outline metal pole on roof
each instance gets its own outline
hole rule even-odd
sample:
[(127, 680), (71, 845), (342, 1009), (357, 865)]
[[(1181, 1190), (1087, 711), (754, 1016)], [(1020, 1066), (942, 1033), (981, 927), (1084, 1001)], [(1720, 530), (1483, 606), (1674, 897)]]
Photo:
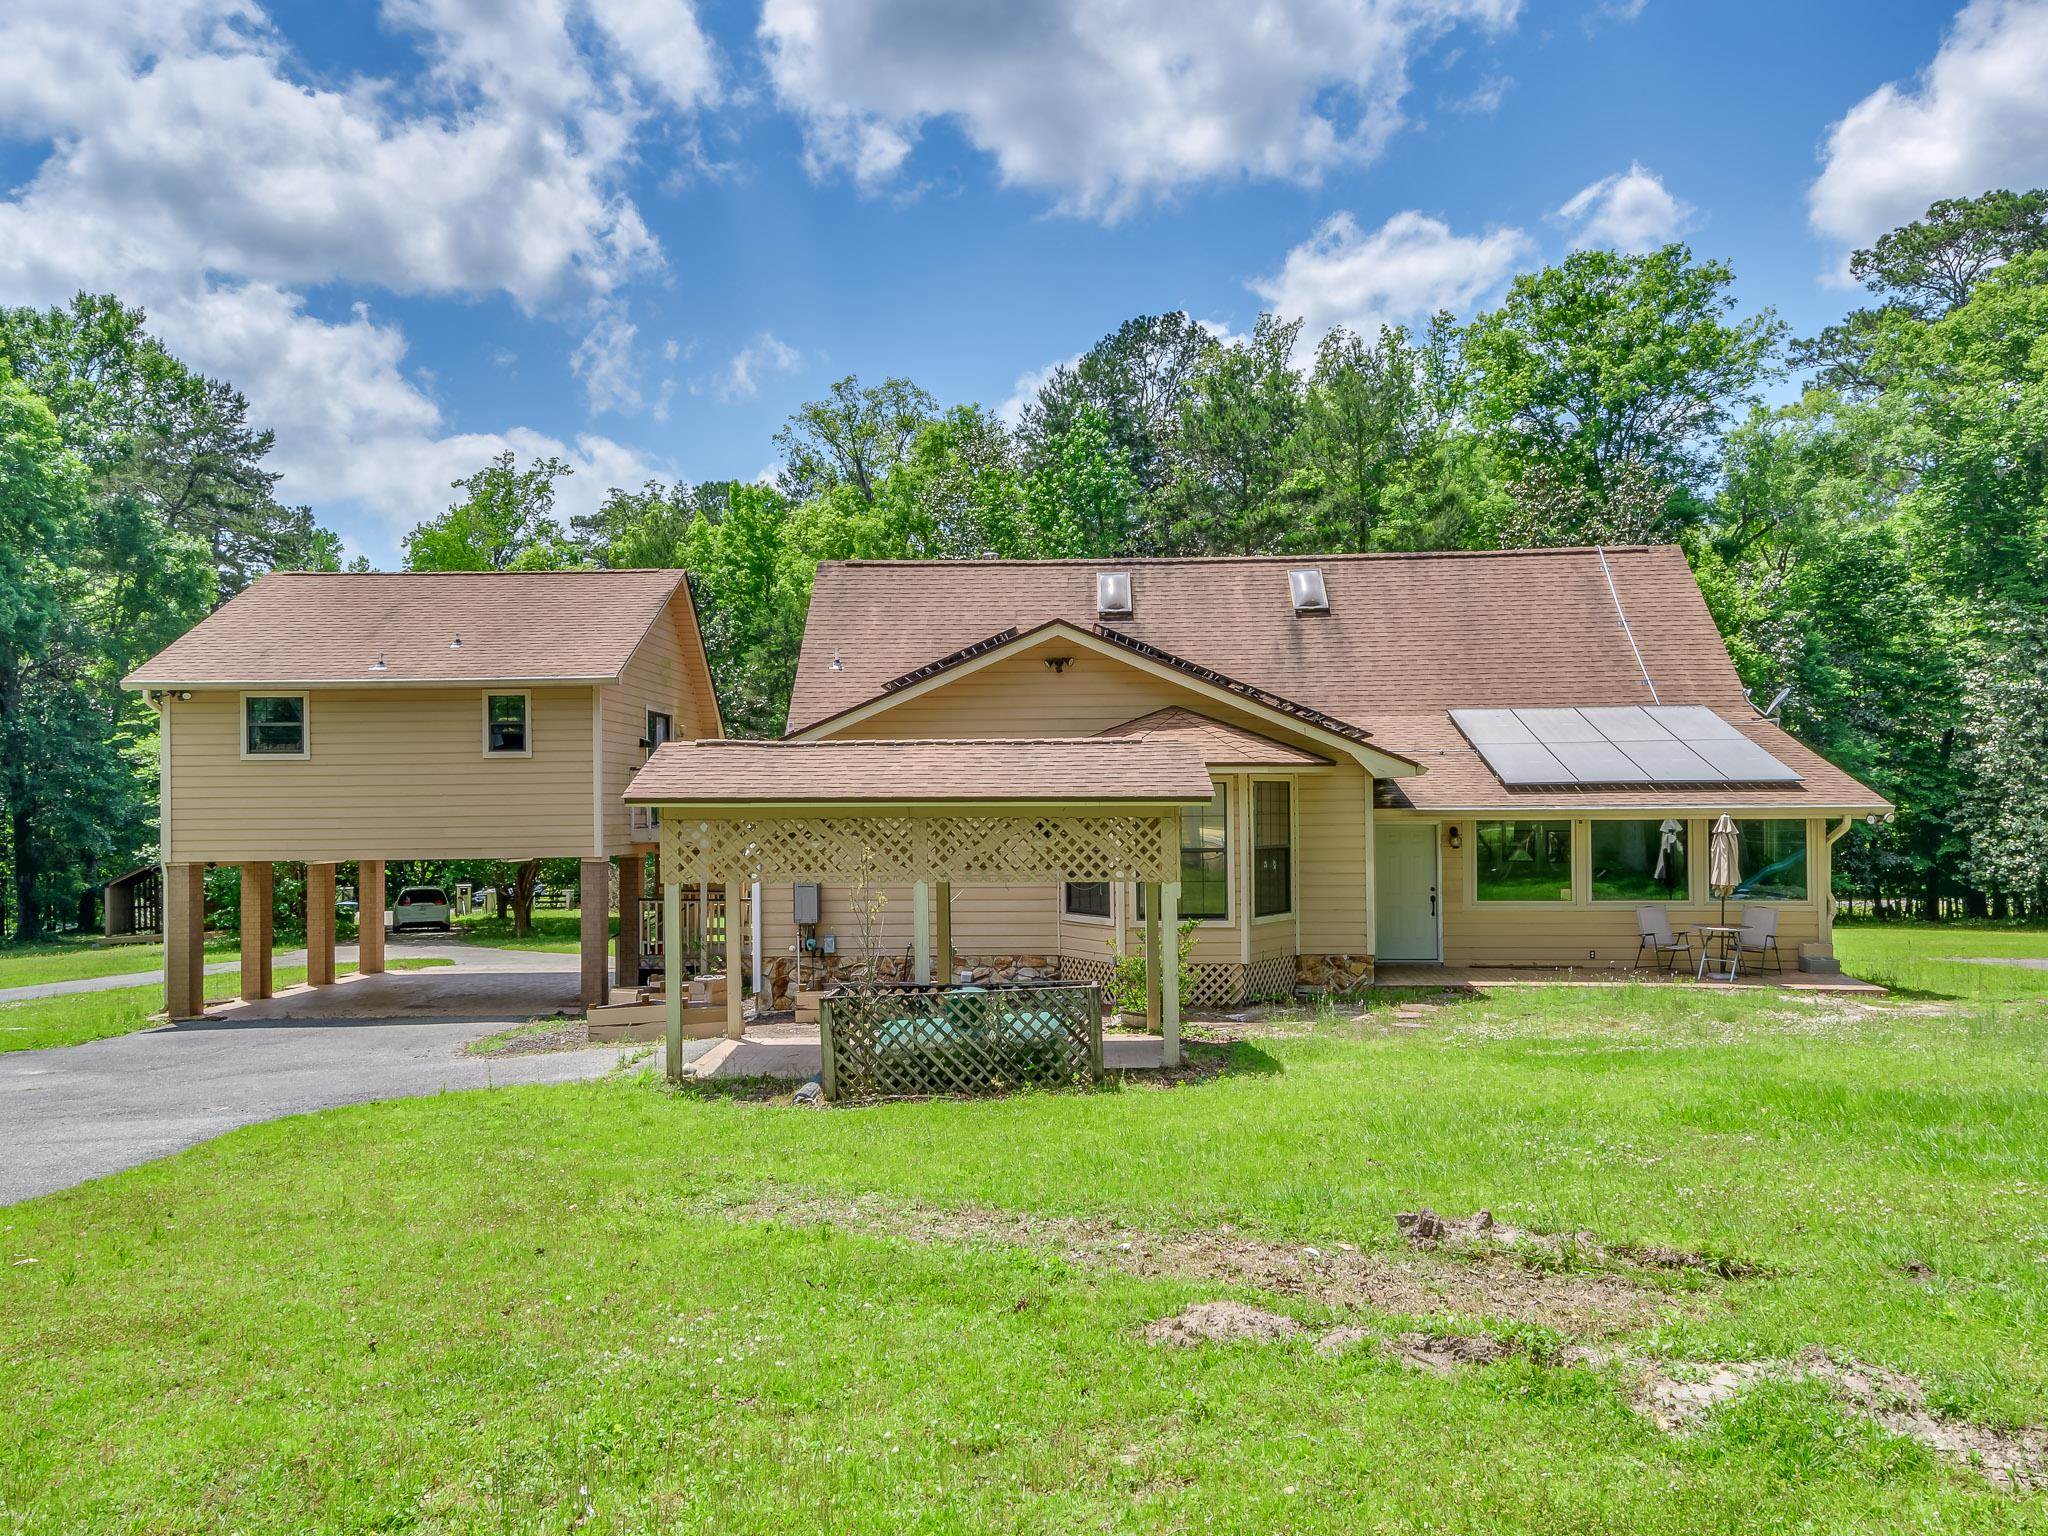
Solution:
[(1645, 664), (1620, 598), (1603, 547), (1595, 547), (1620, 624), (1629, 643), (1640, 672), (1650, 692), (1653, 704), (1662, 704), (1658, 692)]

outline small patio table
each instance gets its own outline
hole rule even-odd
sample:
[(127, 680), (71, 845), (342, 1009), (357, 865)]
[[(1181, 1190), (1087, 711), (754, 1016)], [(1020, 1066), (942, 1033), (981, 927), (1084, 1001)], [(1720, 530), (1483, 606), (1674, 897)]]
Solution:
[[(1694, 926), (1702, 941), (1702, 951), (1696, 980), (1714, 979), (1722, 981), (1734, 981), (1739, 973), (1740, 948), (1734, 941), (1743, 930), (1740, 925), (1700, 924)], [(1718, 945), (1719, 961), (1713, 958), (1710, 947)]]

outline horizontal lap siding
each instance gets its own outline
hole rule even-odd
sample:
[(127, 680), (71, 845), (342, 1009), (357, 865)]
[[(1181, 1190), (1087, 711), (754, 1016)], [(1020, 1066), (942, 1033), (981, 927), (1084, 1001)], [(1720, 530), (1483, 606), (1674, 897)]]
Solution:
[(671, 715), (677, 740), (721, 734), (705, 683), (697, 680), (688, 626), (687, 596), (679, 590), (633, 655), (617, 684), (604, 688), (603, 717), (605, 744), (605, 805), (607, 845), (611, 852), (624, 852), (631, 842), (623, 793), (648, 756), (643, 746), (649, 710)]
[(1341, 765), (1333, 772), (1303, 776), (1298, 782), (1297, 847), (1301, 952), (1313, 954), (1364, 954), (1367, 950), (1366, 895), (1366, 820), (1371, 792), (1371, 779), (1356, 765)]
[[(1052, 887), (1043, 885), (958, 886), (953, 889), (953, 938), (955, 951), (964, 955), (1051, 953), (1056, 942)], [(880, 888), (884, 901), (876, 928), (877, 946), (885, 953), (905, 953), (912, 947), (914, 891), (908, 884)], [(840, 953), (857, 953), (861, 940), (854, 892), (846, 886), (825, 886), (821, 893), (820, 935), (835, 935)], [(785, 884), (763, 887), (763, 951), (765, 955), (792, 954), (798, 936), (792, 916), (792, 887)]]
[(455, 688), (313, 689), (307, 698), (311, 754), (307, 761), (240, 759), (240, 691), (206, 691), (170, 703), (170, 855), (180, 862), (308, 859), (587, 856), (593, 840), (591, 687), (533, 688), (532, 693), (533, 756), (489, 759), (482, 752), (482, 686)]
[[(1463, 823), (1461, 832), (1467, 848), (1455, 854), (1446, 848), (1443, 859), (1445, 963), (1452, 965), (1589, 965), (1602, 968), (1633, 963), (1638, 949), (1636, 903), (1536, 906), (1479, 903), (1468, 900), (1466, 861), (1471, 847), (1472, 823)], [(1818, 938), (1819, 908), (1812, 900), (1803, 903), (1773, 902), (1779, 914), (1778, 944), (1786, 966), (1796, 965), (1798, 945)], [(1720, 902), (1705, 900), (1665, 903), (1674, 930), (1720, 921)], [(1825, 864), (1824, 822), (1808, 822), (1809, 891), (1820, 891), (1826, 882), (1816, 876)], [(1704, 889), (1705, 823), (1695, 822), (1691, 837), (1698, 889)], [(1728, 903), (1728, 922), (1739, 922), (1743, 903)]]

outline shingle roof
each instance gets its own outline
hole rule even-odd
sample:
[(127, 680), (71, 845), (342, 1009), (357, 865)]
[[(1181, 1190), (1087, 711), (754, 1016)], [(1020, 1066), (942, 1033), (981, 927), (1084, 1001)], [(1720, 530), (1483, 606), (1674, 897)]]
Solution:
[[(1400, 781), (1400, 793), (1439, 804), (1513, 801), (1447, 719), (1450, 708), (1646, 704), (1648, 671), (1660, 703), (1708, 706), (1807, 776), (1797, 790), (1723, 792), (1716, 803), (1879, 809), (1883, 800), (1756, 717), (1682, 551), (1672, 545), (1489, 552), (1017, 562), (827, 562), (817, 575), (787, 723), (793, 732), (873, 699), (886, 682), (1009, 628), (1023, 638), (1050, 620), (1096, 629), (1095, 574), (1106, 569), (1130, 571), (1134, 613), (1106, 626), (1141, 645), (1179, 656), (1371, 732), (1371, 745), (1425, 762), (1427, 774)], [(1290, 569), (1320, 568), (1331, 601), (1328, 613), (1296, 615), (1287, 586)], [(1591, 792), (1571, 796), (1573, 805), (1669, 803), (1673, 791)], [(1486, 783), (1465, 779), (1451, 746), (1462, 749)]]
[(127, 677), (129, 687), (158, 686), (594, 681), (615, 679), (685, 576), (676, 570), (591, 570), (538, 572), (330, 573), (274, 572), (266, 575)]
[(707, 740), (668, 743), (658, 748), (625, 791), (628, 803), (773, 804), (859, 803), (1128, 801), (1154, 803), (1200, 803), (1209, 800), (1213, 788), (1199, 752), (1186, 741), (1112, 737), (1003, 740), (829, 740), (820, 742)]
[(1189, 709), (1171, 706), (1114, 726), (1099, 734), (1105, 736), (1184, 741), (1200, 753), (1207, 766), (1263, 766), (1286, 767), (1327, 766), (1329, 759), (1268, 738), (1248, 729), (1209, 718)]

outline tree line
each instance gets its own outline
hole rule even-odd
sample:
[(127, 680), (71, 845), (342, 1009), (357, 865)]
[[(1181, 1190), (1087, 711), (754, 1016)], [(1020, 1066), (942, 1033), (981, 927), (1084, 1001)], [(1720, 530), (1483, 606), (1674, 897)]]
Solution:
[[(1232, 336), (1173, 312), (1132, 319), (1049, 377), (1013, 423), (976, 404), (944, 405), (908, 379), (842, 380), (775, 434), (782, 469), (773, 484), (722, 481), (613, 488), (596, 513), (564, 519), (555, 501), (566, 463), (500, 456), (457, 483), (450, 507), (406, 537), (405, 565), (416, 570), (680, 565), (690, 574), (728, 730), (780, 732), (813, 575), (821, 559), (1316, 553), (1673, 541), (1684, 548), (1745, 682), (1765, 697), (1788, 685), (1785, 726), (1899, 805), (1896, 820), (1843, 842), (1836, 891), (1876, 914), (2042, 916), (2048, 907), (2048, 327), (2048, 194), (2003, 192), (1944, 202), (1850, 258), (1863, 302), (1816, 337), (1794, 337), (1769, 310), (1743, 311), (1729, 267), (1676, 244), (1635, 256), (1591, 249), (1515, 279), (1498, 305), (1463, 323), (1441, 314), (1417, 330), (1334, 331), (1309, 348), (1297, 324), (1270, 315)], [(8, 415), (0, 583), (37, 516), (90, 523), (144, 481), (150, 581), (177, 586), (177, 599), (122, 611), (117, 636), (93, 618), (109, 578), (49, 598), (47, 627), (17, 623), (0, 637), (0, 797), (47, 759), (14, 756), (9, 689), (24, 657), (61, 655), (80, 636), (134, 659), (269, 563), (333, 564), (337, 545), (303, 511), (276, 506), (238, 396), (202, 380), (184, 432), (108, 415), (93, 366), (49, 367), (109, 317), (165, 370), (176, 370), (113, 299), (81, 299), (67, 311), (0, 313)], [(0, 855), (55, 902), (76, 898), (87, 870), (146, 852), (150, 837), (149, 720), (105, 684), (120, 669), (104, 654), (80, 674), (108, 799), (90, 802), (96, 834), (38, 802), (23, 833), (0, 829)], [(203, 493), (167, 494), (188, 462)]]

